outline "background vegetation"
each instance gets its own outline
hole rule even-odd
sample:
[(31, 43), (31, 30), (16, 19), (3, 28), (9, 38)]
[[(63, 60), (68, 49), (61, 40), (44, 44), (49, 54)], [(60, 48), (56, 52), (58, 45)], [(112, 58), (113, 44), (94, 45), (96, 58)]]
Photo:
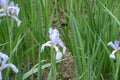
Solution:
[[(55, 51), (50, 49), (52, 48), (45, 48), (45, 51), (41, 54), (40, 49), (42, 44), (49, 40), (49, 35), (48, 31), (50, 27), (55, 27), (59, 30), (61, 39), (62, 39), (65, 44), (67, 48), (67, 52), (71, 54), (73, 62), (75, 66), (75, 72), (73, 69), (73, 75), (74, 73), (75, 80), (119, 80), (119, 67), (116, 60), (114, 61), (109, 58), (109, 54), (112, 52), (112, 48), (107, 47), (107, 43), (110, 41), (119, 40), (120, 38), (119, 30), (120, 24), (120, 13), (119, 15), (120, 7), (120, 0), (26, 0), (14, 0), (14, 2), (19, 4), (20, 9), (20, 13), (19, 18), (20, 18), (22, 22), (20, 27), (18, 28), (16, 23), (14, 20), (9, 17), (1, 17), (2, 21), (0, 24), (0, 51), (5, 53), (10, 57), (9, 62), (13, 62), (18, 68), (19, 69), (19, 73), (18, 74), (14, 74), (11, 70), (4, 70), (3, 73), (3, 80), (10, 80), (14, 78), (13, 80), (43, 80), (44, 71), (47, 66), (51, 69), (48, 71), (48, 75), (46, 78), (47, 80), (51, 80), (51, 76), (54, 75), (52, 79), (52, 80), (56, 80), (56, 77), (58, 77), (58, 75), (61, 80), (66, 80), (61, 73), (63, 71), (59, 70), (59, 69), (64, 61), (64, 57), (59, 63), (61, 65), (55, 64), (54, 60), (50, 61), (53, 57), (51, 55)], [(51, 70), (52, 67), (55, 67), (55, 69)], [(51, 68), (51, 64), (53, 65)]]

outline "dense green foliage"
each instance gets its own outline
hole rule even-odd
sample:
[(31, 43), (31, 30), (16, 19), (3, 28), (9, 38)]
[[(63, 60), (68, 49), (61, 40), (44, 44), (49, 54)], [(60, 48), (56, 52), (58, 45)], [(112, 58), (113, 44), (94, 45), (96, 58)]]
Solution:
[[(109, 54), (112, 52), (112, 48), (109, 48), (107, 45), (109, 41), (119, 40), (120, 38), (119, 30), (120, 24), (120, 18), (119, 14), (120, 4), (119, 6), (120, 0), (14, 0), (15, 4), (18, 3), (20, 8), (20, 13), (19, 17), (22, 22), (19, 28), (17, 26), (16, 22), (12, 19), (9, 17), (1, 17), (2, 22), (0, 24), (0, 51), (6, 53), (10, 57), (9, 61), (14, 63), (18, 68), (19, 69), (19, 73), (18, 74), (14, 74), (11, 70), (4, 70), (3, 73), (3, 80), (12, 80), (7, 76), (11, 76), (15, 78), (14, 80), (23, 80), (21, 79), (30, 80), (35, 80), (33, 75), (37, 75), (37, 80), (42, 80), (42, 78), (43, 72), (46, 67), (50, 67), (50, 70), (46, 79), (50, 80), (52, 74), (54, 80), (55, 80), (57, 74), (61, 77), (61, 80), (65, 80), (59, 69), (60, 65), (55, 64), (53, 57), (54, 56), (50, 53), (55, 53), (53, 49), (49, 48), (45, 48), (45, 51), (41, 53), (40, 50), (42, 44), (49, 40), (49, 35), (48, 31), (50, 27), (55, 27), (59, 30), (61, 39), (65, 44), (67, 48), (67, 52), (71, 53), (72, 57), (75, 67), (75, 71), (73, 72), (76, 79), (77, 80), (119, 80), (119, 60), (115, 61), (114, 61), (109, 58)], [(62, 62), (64, 62), (64, 57), (63, 60), (59, 61), (59, 62), (62, 66)]]

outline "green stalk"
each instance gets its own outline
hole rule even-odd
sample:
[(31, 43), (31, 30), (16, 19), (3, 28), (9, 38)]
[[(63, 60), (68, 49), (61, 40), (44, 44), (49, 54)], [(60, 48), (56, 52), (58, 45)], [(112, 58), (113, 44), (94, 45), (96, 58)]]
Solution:
[(9, 37), (9, 42), (10, 54), (10, 58), (9, 60), (10, 62), (13, 55), (13, 47), (12, 49), (13, 45), (12, 47), (13, 41), (13, 32), (12, 34), (13, 30), (13, 20), (11, 18), (11, 23), (9, 27), (8, 25)]
[(115, 80), (119, 80), (119, 75), (120, 63), (120, 55), (117, 51), (116, 56), (117, 56), (116, 65), (116, 71), (115, 76)]
[[(11, 21), (10, 26), (8, 26), (9, 39), (9, 54), (10, 58), (9, 56), (9, 62), (13, 61), (12, 60), (13, 52), (12, 48), (13, 50), (12, 46), (13, 48), (12, 43), (13, 45), (13, 32), (12, 34), (13, 30), (13, 19), (11, 19)], [(9, 75), (10, 69), (8, 69), (6, 75), (7, 76)], [(5, 80), (7, 78), (7, 80), (9, 80), (9, 78), (10, 77), (5, 77)], [(9, 25), (9, 21), (8, 24)]]
[(55, 52), (53, 47), (51, 50), (51, 70), (52, 74), (51, 78), (52, 80), (56, 80), (56, 65)]
[[(41, 65), (42, 67), (41, 60), (41, 53), (39, 49), (39, 56), (38, 63), (39, 63), (38, 70), (38, 79), (37, 77), (38, 80), (42, 80), (42, 72)], [(39, 47), (40, 50), (41, 47)]]
[[(31, 21), (31, 29), (33, 29), (30, 33), (33, 34), (33, 30), (35, 29), (32, 28), (37, 26), (34, 24), (36, 20), (35, 21), (35, 16), (34, 16), (36, 11), (35, 10), (33, 5), (35, 5), (35, 1), (33, 0), (31, 0), (30, 4), (31, 6), (31, 18), (32, 16)], [(30, 57), (32, 58), (32, 62), (35, 63), (35, 59), (34, 54), (35, 56), (34, 52), (35, 54), (35, 49), (32, 49)], [(31, 40), (32, 41), (30, 42), (32, 47), (34, 45), (34, 41), (33, 38), (30, 38)], [(32, 35), (31, 34), (31, 36), (32, 36)]]
[(51, 67), (48, 75), (47, 80), (56, 80), (56, 65), (55, 52), (53, 47), (52, 46), (51, 53)]

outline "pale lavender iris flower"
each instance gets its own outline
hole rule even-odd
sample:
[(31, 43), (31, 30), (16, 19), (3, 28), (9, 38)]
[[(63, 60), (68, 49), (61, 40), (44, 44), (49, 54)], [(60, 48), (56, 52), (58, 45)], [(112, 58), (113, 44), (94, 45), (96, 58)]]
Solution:
[(110, 58), (114, 60), (115, 58), (116, 60), (115, 53), (120, 50), (119, 44), (120, 42), (116, 40), (115, 39), (114, 44), (111, 40), (108, 44), (108, 46), (110, 46), (114, 49), (110, 55)]
[[(55, 48), (56, 52), (56, 60), (60, 60), (61, 59), (63, 54), (65, 54), (66, 50), (66, 48), (63, 42), (60, 38), (59, 33), (57, 29), (53, 29), (51, 28), (50, 27), (49, 32), (50, 41), (47, 42), (43, 44), (42, 43), (41, 52), (44, 51), (44, 47), (47, 46), (51, 46)], [(60, 51), (58, 46), (61, 46), (63, 49), (62, 53), (61, 51)]]
[(6, 5), (6, 8), (8, 4), (8, 0), (0, 0), (0, 6), (5, 7)]
[(12, 18), (17, 22), (17, 26), (19, 27), (21, 23), (21, 20), (18, 19), (19, 11), (20, 13), (20, 8), (19, 8), (17, 3), (15, 6), (13, 1), (12, 0), (8, 6), (8, 0), (0, 0), (0, 5), (2, 8), (0, 10), (0, 17), (4, 16), (8, 16)]
[(11, 63), (7, 63), (8, 59), (8, 56), (5, 54), (1, 52), (0, 53), (0, 59), (1, 63), (0, 70), (0, 80), (2, 80), (2, 72), (5, 68), (10, 67), (11, 67), (14, 72), (17, 73), (18, 73), (18, 70), (15, 65)]

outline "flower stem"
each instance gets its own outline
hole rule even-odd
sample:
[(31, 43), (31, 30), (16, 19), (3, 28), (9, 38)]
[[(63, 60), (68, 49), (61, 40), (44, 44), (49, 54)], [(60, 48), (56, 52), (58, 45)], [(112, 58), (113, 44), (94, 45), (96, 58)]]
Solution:
[[(39, 62), (38, 71), (38, 80), (42, 80), (42, 73), (41, 64), (42, 66), (41, 61), (41, 53), (39, 49), (39, 55), (38, 53), (39, 57), (38, 64)], [(40, 46), (39, 47), (40, 49)]]
[[(12, 32), (13, 26), (13, 22), (12, 18), (10, 24), (8, 20), (8, 27), (9, 39), (9, 52), (10, 58), (9, 56), (9, 61), (10, 63), (12, 58), (13, 52), (13, 47), (12, 49), (13, 45), (13, 32), (12, 34), (13, 30)], [(8, 69), (6, 75), (7, 76), (9, 75), (10, 69)], [(9, 77), (5, 77), (8, 79), (6, 80), (8, 80)], [(9, 27), (9, 25), (10, 25), (10, 26)]]
[(55, 55), (55, 51), (53, 47), (51, 50), (51, 67), (52, 77), (51, 75), (52, 80), (56, 80), (56, 62)]
[(117, 54), (116, 57), (117, 55), (116, 66), (116, 71), (115, 76), (115, 80), (118, 80), (119, 78), (119, 74), (120, 62), (120, 54), (118, 52)]

